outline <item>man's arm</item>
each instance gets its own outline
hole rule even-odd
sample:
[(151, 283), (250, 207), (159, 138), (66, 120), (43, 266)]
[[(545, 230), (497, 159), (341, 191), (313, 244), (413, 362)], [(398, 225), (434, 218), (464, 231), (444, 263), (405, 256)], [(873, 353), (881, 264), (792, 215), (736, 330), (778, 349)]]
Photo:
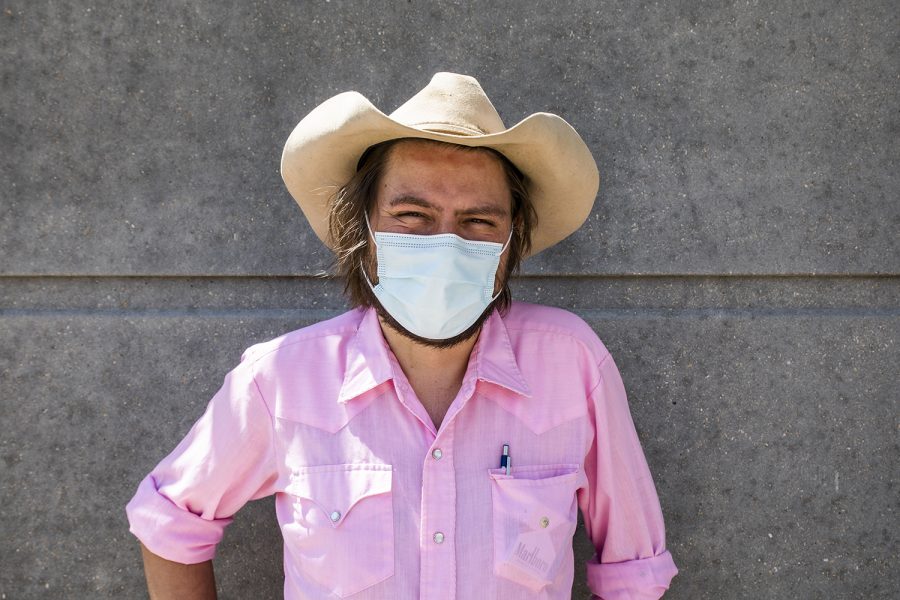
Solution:
[(216, 589), (213, 568), (211, 560), (195, 564), (183, 564), (167, 560), (153, 553), (141, 543), (145, 575), (151, 600), (182, 600), (216, 600)]
[(595, 429), (594, 443), (585, 459), (588, 486), (579, 490), (579, 503), (585, 518), (585, 528), (598, 552), (587, 564), (588, 586), (594, 595), (605, 600), (659, 600), (678, 571), (670, 554), (666, 549), (663, 518), (655, 487), (632, 420), (623, 383), (611, 356), (607, 355), (598, 366), (600, 381), (591, 393), (591, 419)]
[(254, 372), (245, 362), (226, 376), (222, 387), (209, 403), (205, 412), (171, 454), (161, 461), (143, 480), (126, 508), (130, 531), (141, 541), (146, 577), (151, 598), (215, 598), (215, 582), (211, 563), (216, 547), (233, 516), (247, 501), (274, 494), (278, 473), (274, 459), (275, 455), (272, 418), (254, 380)]

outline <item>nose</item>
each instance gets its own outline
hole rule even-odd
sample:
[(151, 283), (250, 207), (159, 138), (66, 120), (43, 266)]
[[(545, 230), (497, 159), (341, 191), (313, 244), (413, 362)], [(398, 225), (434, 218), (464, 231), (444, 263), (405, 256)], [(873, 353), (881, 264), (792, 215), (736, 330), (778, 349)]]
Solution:
[(445, 233), (455, 234), (463, 237), (462, 229), (457, 219), (454, 215), (442, 215), (436, 220), (435, 227), (433, 234), (447, 234)]

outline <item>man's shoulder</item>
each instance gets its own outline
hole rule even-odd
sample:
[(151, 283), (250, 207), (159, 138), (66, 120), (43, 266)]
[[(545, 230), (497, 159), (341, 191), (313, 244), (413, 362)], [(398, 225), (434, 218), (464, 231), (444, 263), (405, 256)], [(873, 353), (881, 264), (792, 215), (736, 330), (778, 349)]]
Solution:
[(592, 354), (598, 363), (610, 353), (590, 325), (577, 315), (564, 309), (550, 306), (514, 301), (503, 319), (510, 336), (518, 338), (537, 338), (548, 344), (575, 344)]
[(366, 311), (359, 309), (354, 309), (334, 317), (288, 332), (270, 340), (252, 345), (243, 352), (242, 363), (269, 365), (285, 360), (293, 362), (306, 356), (315, 357), (321, 360), (330, 354), (335, 355), (334, 351), (343, 349), (348, 341), (354, 337)]
[(343, 426), (359, 406), (348, 408), (337, 402), (345, 375), (350, 348), (356, 338), (366, 310), (356, 309), (332, 318), (290, 332), (268, 341), (252, 346), (245, 351), (237, 370), (249, 377), (272, 415), (281, 418), (333, 432)]

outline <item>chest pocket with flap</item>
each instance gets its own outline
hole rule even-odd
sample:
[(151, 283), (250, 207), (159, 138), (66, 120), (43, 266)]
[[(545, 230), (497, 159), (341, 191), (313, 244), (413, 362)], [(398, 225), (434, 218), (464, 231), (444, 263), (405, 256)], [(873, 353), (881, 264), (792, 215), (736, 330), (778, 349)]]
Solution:
[(578, 463), (512, 467), (512, 475), (506, 475), (503, 469), (491, 469), (489, 473), (493, 503), (494, 569), (495, 573), (537, 593), (554, 581), (562, 565), (572, 552), (572, 539), (577, 525), (577, 505), (576, 494), (581, 473)]
[(292, 497), (293, 521), (285, 530), (285, 541), (290, 547), (291, 553), (300, 560), (299, 570), (307, 577), (340, 597), (352, 595), (392, 576), (394, 571), (394, 544), (391, 464), (343, 464), (307, 467), (295, 470), (285, 491)]

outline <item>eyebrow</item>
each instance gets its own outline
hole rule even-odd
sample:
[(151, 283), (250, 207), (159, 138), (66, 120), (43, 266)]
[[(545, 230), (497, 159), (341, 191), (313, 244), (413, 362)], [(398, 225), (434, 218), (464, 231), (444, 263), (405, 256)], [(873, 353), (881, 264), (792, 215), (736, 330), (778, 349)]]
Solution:
[[(388, 205), (392, 208), (402, 205), (414, 205), (423, 208), (442, 212), (442, 208), (422, 198), (407, 194), (390, 199)], [(460, 211), (456, 214), (467, 215), (488, 215), (498, 217), (504, 217), (509, 215), (508, 211), (495, 205), (483, 204)]]

